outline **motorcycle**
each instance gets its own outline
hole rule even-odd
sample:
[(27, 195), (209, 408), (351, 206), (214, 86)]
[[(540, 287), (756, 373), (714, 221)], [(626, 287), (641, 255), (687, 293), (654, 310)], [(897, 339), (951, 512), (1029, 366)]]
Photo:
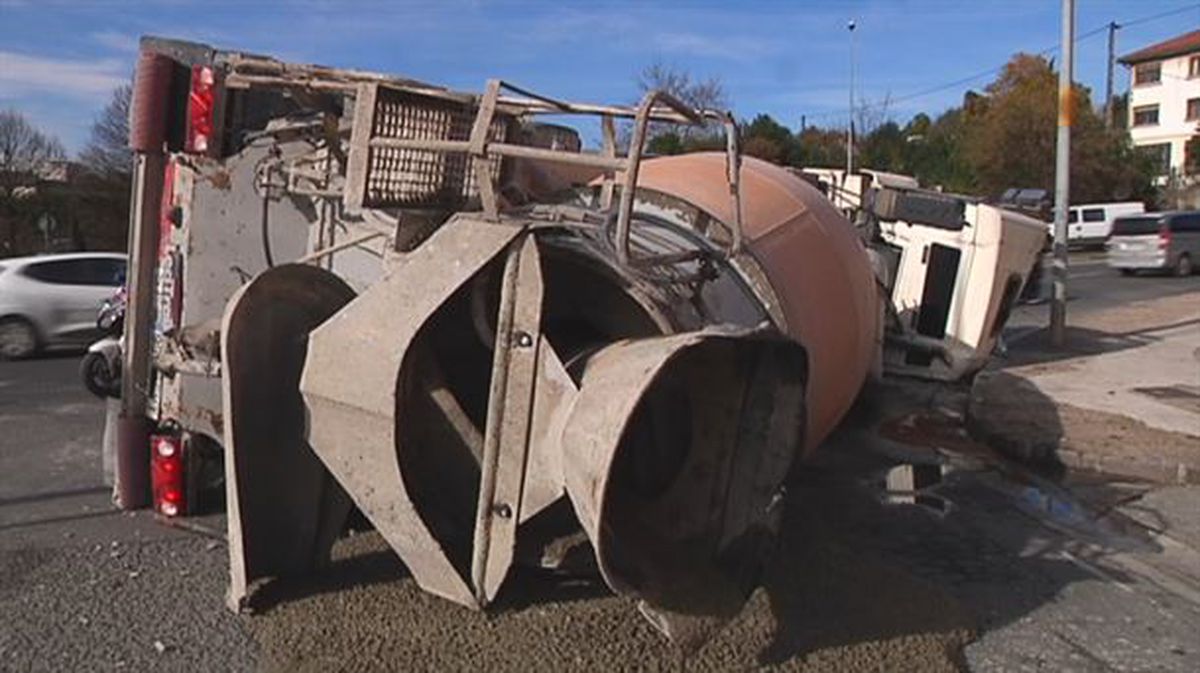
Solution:
[(84, 385), (90, 393), (102, 398), (115, 398), (120, 396), (121, 378), (121, 366), (123, 346), (123, 324), (126, 310), (127, 296), (125, 288), (121, 287), (116, 293), (102, 304), (97, 319), (97, 328), (104, 336), (89, 346), (80, 364), (80, 374)]

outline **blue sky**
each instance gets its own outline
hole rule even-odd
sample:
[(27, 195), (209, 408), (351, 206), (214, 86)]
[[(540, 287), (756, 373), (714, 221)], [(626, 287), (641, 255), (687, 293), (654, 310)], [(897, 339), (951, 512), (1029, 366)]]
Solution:
[[(589, 2), (482, 1), (275, 0), (0, 0), (0, 108), (16, 108), (75, 152), (86, 142), (88, 129), (114, 87), (130, 76), (138, 36), (146, 33), (190, 39), (297, 60), (397, 73), (458, 88), (477, 89), (494, 76), (555, 96), (599, 102), (632, 102), (636, 97), (635, 76), (647, 64), (659, 60), (698, 75), (721, 77), (739, 116), (765, 112), (794, 129), (805, 114), (810, 124), (845, 124), (849, 56), (846, 20), (857, 21), (858, 97), (875, 102), (891, 97), (890, 115), (901, 122), (920, 111), (935, 113), (959, 102), (964, 91), (990, 82), (991, 72), (1016, 51), (1041, 51), (1058, 43), (1060, 27), (1059, 0), (746, 0), (742, 2), (593, 0)], [(1118, 32), (1118, 54), (1200, 27), (1200, 0), (1077, 0), (1080, 36), (1113, 20), (1123, 22), (1184, 8), (1181, 13), (1128, 26)], [(1099, 95), (1104, 83), (1105, 35), (1102, 31), (1079, 42), (1075, 77)], [(908, 96), (982, 73), (977, 79), (914, 98)], [(1117, 91), (1127, 88), (1128, 73), (1118, 65)]]

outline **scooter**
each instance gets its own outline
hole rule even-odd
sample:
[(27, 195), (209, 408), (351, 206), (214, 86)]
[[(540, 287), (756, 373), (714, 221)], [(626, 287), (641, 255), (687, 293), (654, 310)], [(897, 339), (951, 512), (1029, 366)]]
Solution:
[(121, 287), (116, 293), (102, 304), (97, 321), (97, 327), (104, 336), (89, 346), (80, 364), (80, 375), (84, 385), (90, 393), (102, 398), (115, 398), (120, 396), (121, 380), (121, 366), (123, 346), (123, 326), (127, 297), (125, 288)]

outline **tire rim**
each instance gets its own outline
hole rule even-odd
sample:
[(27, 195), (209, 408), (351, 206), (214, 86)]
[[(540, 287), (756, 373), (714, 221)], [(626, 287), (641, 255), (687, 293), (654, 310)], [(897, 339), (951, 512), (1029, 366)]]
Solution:
[(28, 328), (19, 323), (0, 324), (0, 355), (7, 357), (19, 357), (31, 352), (34, 346), (33, 336)]

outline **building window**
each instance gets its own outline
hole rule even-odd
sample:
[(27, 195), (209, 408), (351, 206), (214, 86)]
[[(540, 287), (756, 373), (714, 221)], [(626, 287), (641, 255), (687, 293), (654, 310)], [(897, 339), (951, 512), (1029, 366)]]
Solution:
[(1157, 144), (1145, 145), (1137, 147), (1137, 151), (1145, 156), (1152, 161), (1157, 175), (1166, 175), (1170, 173), (1170, 165), (1171, 143), (1159, 143)]
[(1185, 121), (1200, 120), (1200, 98), (1192, 98), (1187, 101)]
[(1155, 105), (1136, 106), (1133, 110), (1133, 126), (1150, 126), (1159, 124), (1159, 107), (1156, 103)]
[(1189, 58), (1188, 75), (1189, 78), (1200, 78), (1200, 56), (1193, 56)]
[(1152, 63), (1145, 63), (1135, 66), (1134, 73), (1134, 85), (1138, 86), (1156, 84), (1161, 81), (1161, 62), (1154, 62)]

